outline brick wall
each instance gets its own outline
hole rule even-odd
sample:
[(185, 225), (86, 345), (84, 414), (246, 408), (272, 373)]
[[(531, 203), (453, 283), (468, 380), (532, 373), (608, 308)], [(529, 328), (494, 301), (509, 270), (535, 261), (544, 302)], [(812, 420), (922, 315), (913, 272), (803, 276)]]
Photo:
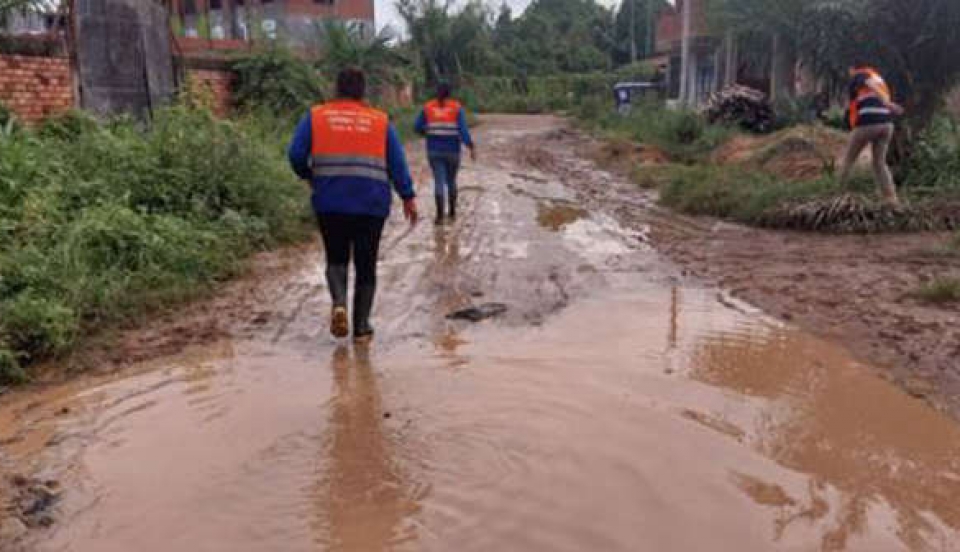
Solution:
[(46, 117), (64, 112), (74, 107), (73, 91), (69, 61), (63, 57), (41, 57), (14, 55), (0, 55), (0, 101), (8, 107), (24, 122), (33, 123)]
[(192, 92), (205, 100), (216, 114), (224, 117), (229, 115), (234, 105), (232, 94), (232, 87), (235, 75), (227, 70), (191, 68), (188, 71), (188, 79)]

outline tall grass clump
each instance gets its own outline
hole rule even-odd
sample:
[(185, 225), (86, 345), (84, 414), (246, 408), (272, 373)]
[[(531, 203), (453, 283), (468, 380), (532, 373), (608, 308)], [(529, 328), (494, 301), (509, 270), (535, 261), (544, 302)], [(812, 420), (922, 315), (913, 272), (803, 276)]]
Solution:
[(148, 130), (128, 119), (99, 123), (82, 114), (70, 114), (36, 129), (2, 137), (0, 167), (0, 382), (21, 381), (29, 364), (66, 352), (85, 333), (197, 295), (211, 284), (234, 274), (243, 258), (253, 252), (307, 237), (309, 229), (304, 187), (286, 167), (282, 142), (269, 123), (251, 118), (235, 122), (216, 119), (206, 111), (182, 106), (160, 109)]
[(628, 115), (621, 115), (612, 109), (612, 99), (604, 103), (595, 101), (591, 104), (585, 104), (575, 113), (585, 126), (592, 129), (619, 139), (625, 139), (657, 147), (680, 163), (693, 163), (710, 153), (737, 131), (727, 126), (708, 124), (701, 115), (693, 111), (668, 109), (657, 101), (646, 101), (636, 102)]
[(830, 175), (814, 180), (792, 180), (738, 166), (697, 165), (693, 166), (674, 166), (666, 182), (661, 188), (660, 202), (685, 214), (713, 216), (762, 227), (836, 233), (867, 233), (880, 232), (950, 230), (960, 228), (960, 203), (952, 201), (917, 199), (899, 207), (888, 206), (878, 200), (871, 179), (857, 179), (843, 185)]

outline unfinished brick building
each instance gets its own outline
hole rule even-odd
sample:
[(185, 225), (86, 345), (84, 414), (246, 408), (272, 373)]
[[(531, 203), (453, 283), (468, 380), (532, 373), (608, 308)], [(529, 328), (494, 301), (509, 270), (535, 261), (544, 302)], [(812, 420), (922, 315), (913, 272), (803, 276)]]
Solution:
[(172, 27), (182, 50), (189, 51), (230, 49), (241, 48), (255, 40), (265, 40), (282, 39), (296, 46), (309, 46), (316, 36), (323, 21), (334, 20), (348, 23), (365, 36), (371, 36), (375, 31), (374, 0), (168, 0)]

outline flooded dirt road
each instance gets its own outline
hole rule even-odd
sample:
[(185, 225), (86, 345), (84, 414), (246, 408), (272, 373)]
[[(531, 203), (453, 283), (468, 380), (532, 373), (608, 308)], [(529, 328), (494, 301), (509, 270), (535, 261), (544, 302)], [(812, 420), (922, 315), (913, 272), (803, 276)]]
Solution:
[[(643, 198), (606, 203), (583, 196), (580, 184), (628, 186), (570, 152), (543, 152), (530, 145), (563, 126), (552, 118), (489, 118), (479, 130), (483, 164), (464, 167), (462, 217), (455, 225), (437, 229), (425, 223), (407, 235), (400, 220), (391, 221), (384, 243), (375, 345), (369, 350), (339, 344), (326, 334), (327, 299), (318, 258), (286, 278), (265, 307), (271, 314), (228, 339), (144, 364), (108, 378), (87, 378), (56, 389), (7, 397), (0, 410), (0, 439), (4, 467), (59, 482), (62, 493), (53, 527), (32, 532), (24, 548), (39, 551), (467, 551), (960, 551), (960, 429), (953, 421), (884, 381), (837, 345), (817, 339), (683, 275), (648, 245), (658, 226), (688, 224), (662, 215)], [(449, 312), (486, 303), (507, 304), (504, 315), (477, 323), (446, 319)], [(649, 226), (621, 227), (615, 214), (624, 208), (648, 212)], [(429, 184), (419, 151), (413, 162), (423, 184)]]

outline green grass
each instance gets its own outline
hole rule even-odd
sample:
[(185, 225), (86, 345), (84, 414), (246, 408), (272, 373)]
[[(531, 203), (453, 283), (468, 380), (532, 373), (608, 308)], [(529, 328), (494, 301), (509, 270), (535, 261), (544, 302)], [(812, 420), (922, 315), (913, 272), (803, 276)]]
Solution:
[(589, 129), (611, 139), (625, 139), (655, 147), (667, 154), (678, 163), (689, 164), (704, 161), (706, 156), (739, 131), (733, 128), (720, 125), (709, 125), (699, 114), (689, 111), (668, 109), (656, 102), (641, 102), (636, 104), (629, 115), (623, 116), (614, 112), (611, 103), (600, 98), (593, 98), (584, 102), (574, 111), (574, 115)]
[(954, 277), (940, 277), (927, 284), (922, 285), (913, 294), (916, 298), (922, 301), (933, 304), (943, 304), (960, 302), (960, 278)]
[(665, 205), (687, 214), (716, 216), (747, 223), (756, 222), (769, 210), (785, 203), (800, 200), (823, 197), (840, 191), (838, 185), (829, 179), (802, 182), (786, 181), (765, 173), (735, 166), (697, 165), (674, 167), (670, 176), (662, 187), (660, 201)]
[(893, 208), (880, 203), (870, 178), (853, 179), (842, 187), (835, 178), (828, 176), (815, 180), (787, 180), (744, 167), (709, 165), (673, 166), (662, 180), (660, 199), (661, 203), (683, 213), (724, 218), (747, 224), (771, 228), (838, 233), (860, 233), (939, 230), (960, 228), (960, 203), (946, 197), (918, 199), (901, 208)]
[(23, 381), (31, 364), (69, 351), (81, 337), (100, 328), (134, 318), (200, 295), (214, 284), (235, 274), (248, 254), (308, 237), (310, 229), (305, 187), (288, 171), (283, 148), (290, 129), (263, 120), (221, 121), (202, 110), (174, 106), (158, 112), (149, 131), (135, 122), (122, 120), (99, 124), (83, 115), (70, 115), (34, 131), (20, 131), (0, 139), (3, 156), (0, 166), (0, 383)]

